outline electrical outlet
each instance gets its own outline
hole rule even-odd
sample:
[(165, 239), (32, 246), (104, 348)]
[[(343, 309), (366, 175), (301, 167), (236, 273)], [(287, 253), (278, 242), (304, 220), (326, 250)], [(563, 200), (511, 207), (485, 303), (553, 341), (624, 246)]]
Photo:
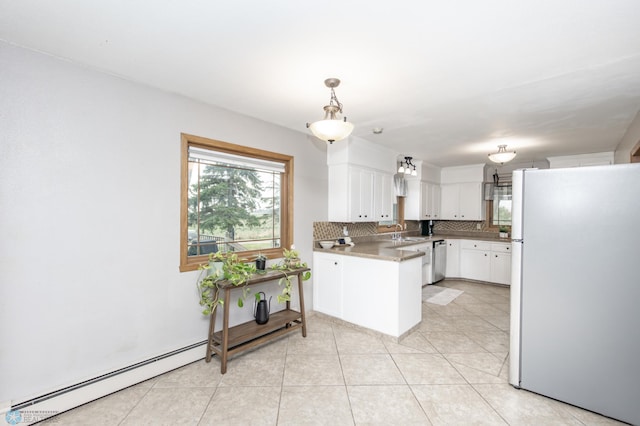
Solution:
[(346, 225), (344, 226), (343, 227), (343, 234), (344, 236), (348, 236), (349, 234), (348, 230)]
[(481, 230), (482, 228), (482, 227), (481, 223), (477, 223), (476, 228), (478, 229), (476, 230)]

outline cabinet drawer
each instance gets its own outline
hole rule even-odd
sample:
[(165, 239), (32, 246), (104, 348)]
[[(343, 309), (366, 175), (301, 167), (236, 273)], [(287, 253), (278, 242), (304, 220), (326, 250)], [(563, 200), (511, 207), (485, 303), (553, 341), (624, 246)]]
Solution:
[(483, 241), (473, 240), (462, 240), (460, 246), (462, 249), (483, 250), (489, 251), (491, 248), (491, 243)]
[(491, 250), (492, 252), (505, 253), (511, 253), (511, 245), (507, 243), (491, 243)]

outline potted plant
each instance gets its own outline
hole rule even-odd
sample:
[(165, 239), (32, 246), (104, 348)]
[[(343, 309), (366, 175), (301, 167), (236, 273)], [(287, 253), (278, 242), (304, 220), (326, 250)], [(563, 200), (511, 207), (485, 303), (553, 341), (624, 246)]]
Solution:
[[(245, 285), (249, 278), (256, 272), (256, 268), (254, 264), (241, 262), (237, 254), (232, 252), (222, 252), (218, 252), (209, 254), (209, 264), (200, 265), (201, 272), (198, 281), (197, 286), (200, 298), (199, 303), (203, 308), (203, 315), (210, 315), (214, 313), (217, 306), (223, 302), (218, 291), (218, 298), (214, 297), (219, 289), (218, 283), (223, 280), (237, 287)], [(237, 303), (240, 308), (244, 305), (244, 301), (250, 292), (250, 288), (244, 286), (242, 294), (238, 299)]]
[(267, 258), (264, 254), (260, 253), (259, 252), (255, 259), (256, 269), (259, 271), (264, 271), (266, 268), (266, 262)]
[(500, 238), (508, 238), (509, 234), (508, 233), (508, 228), (505, 226), (500, 226), (499, 231)]

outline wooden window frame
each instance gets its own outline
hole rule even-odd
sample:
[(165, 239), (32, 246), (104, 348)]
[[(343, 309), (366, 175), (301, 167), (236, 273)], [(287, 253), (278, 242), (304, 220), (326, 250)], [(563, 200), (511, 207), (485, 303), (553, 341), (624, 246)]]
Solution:
[(269, 258), (278, 258), (283, 256), (283, 249), (291, 247), (293, 240), (293, 174), (294, 164), (292, 156), (211, 139), (193, 135), (181, 133), (181, 164), (180, 217), (180, 263), (179, 270), (183, 272), (196, 270), (202, 264), (208, 262), (208, 255), (188, 256), (188, 148), (191, 146), (243, 156), (279, 162), (284, 164), (285, 170), (282, 176), (281, 187), (281, 217), (280, 248), (238, 252), (243, 261), (251, 261), (259, 251)]

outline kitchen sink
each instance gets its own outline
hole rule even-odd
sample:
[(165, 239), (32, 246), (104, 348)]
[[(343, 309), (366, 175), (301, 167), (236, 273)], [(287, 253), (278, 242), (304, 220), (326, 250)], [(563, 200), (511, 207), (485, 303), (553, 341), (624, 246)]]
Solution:
[(429, 239), (426, 237), (403, 237), (398, 239), (395, 241), (402, 242), (421, 242), (426, 241)]

